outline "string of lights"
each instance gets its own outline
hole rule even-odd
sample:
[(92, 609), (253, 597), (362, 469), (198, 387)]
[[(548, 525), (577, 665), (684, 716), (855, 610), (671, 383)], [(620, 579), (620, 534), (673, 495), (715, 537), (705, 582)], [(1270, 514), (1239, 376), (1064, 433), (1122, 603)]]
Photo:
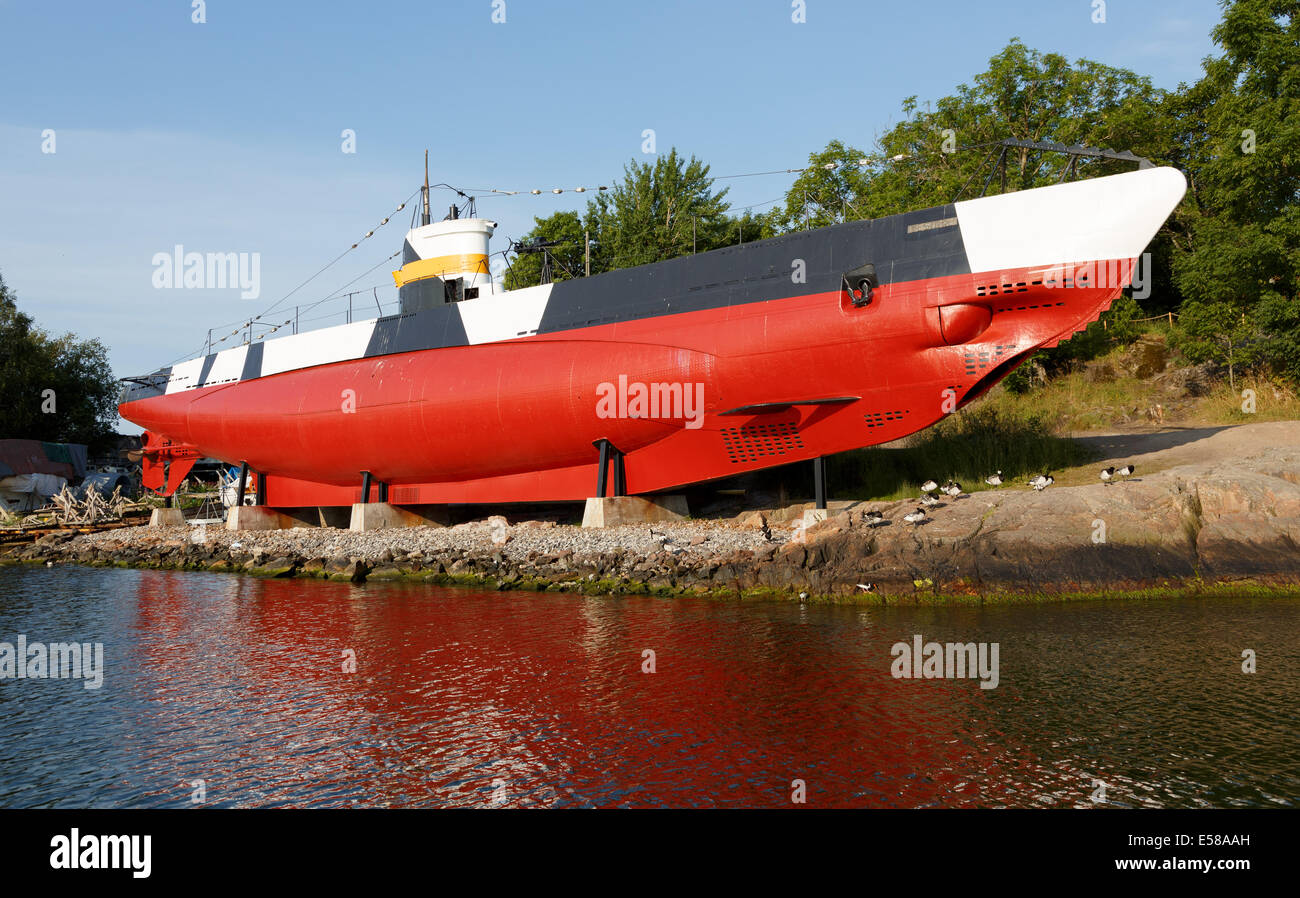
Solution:
[[(293, 318), (272, 325), (265, 319), (290, 298), (361, 245), (383, 227), (419, 193), (417, 189), (376, 225), (341, 253), (256, 316), (216, 326), (213, 330), (236, 325), (235, 329), (216, 340), (209, 339), (202, 348), (208, 352), (222, 343), (246, 332), (250, 341), (264, 338), (293, 323)], [(509, 189), (492, 187), (474, 188), (459, 188), (443, 182), (429, 188), (449, 190), (463, 197), (471, 193), (504, 197), (521, 196), (560, 195), (566, 193), (602, 192), (611, 189), (607, 184), (592, 186)], [(706, 180), (710, 182), (762, 176), (799, 174), (816, 169), (833, 171), (843, 166), (864, 167), (887, 160), (880, 156), (864, 156), (853, 162), (830, 162), (800, 167), (714, 176)], [(306, 307), (305, 311), (309, 311), (328, 301), (345, 296), (342, 291), (401, 253), (394, 253), (325, 297)], [(780, 198), (739, 208), (744, 211), (779, 202)], [(889, 157), (888, 162), (903, 162), (915, 157), (904, 154)], [(268, 328), (263, 334), (254, 337), (251, 330), (256, 324)], [(174, 360), (171, 364), (192, 357), (191, 352)], [(968, 149), (984, 145), (980, 144), (961, 148)]]
[[(277, 308), (309, 283), (336, 264), (390, 222), (393, 216), (402, 211), (413, 198), (421, 192), (417, 189), (377, 224), (332, 260), (256, 316), (215, 326), (209, 331), (209, 338), (198, 351), (211, 352), (213, 348), (248, 330), (250, 343), (252, 339), (252, 327), (259, 323), (266, 327), (265, 318)], [(272, 326), (257, 339), (261, 339), (293, 323), (293, 318)], [(233, 331), (214, 341), (210, 331), (235, 325), (239, 325)], [(369, 273), (392, 258), (390, 256), (360, 275), (342, 289)], [(194, 357), (195, 353), (187, 353), (168, 363), (173, 365), (180, 361)], [(309, 307), (313, 308), (334, 296), (330, 295)]]
[[(783, 174), (798, 174), (818, 168), (830, 171), (845, 165), (855, 165), (860, 168), (883, 161), (883, 157), (862, 157), (854, 163), (830, 162), (802, 167), (714, 176), (706, 179), (711, 182), (715, 181)], [(582, 186), (570, 188), (557, 187), (543, 188), (509, 189), (487, 187), (483, 188), (461, 188), (466, 191), (482, 194), (492, 194), (501, 196), (546, 195), (557, 195), (569, 192), (578, 193), (607, 191), (611, 188), (607, 185), (598, 185), (594, 187)], [(888, 161), (897, 162), (908, 160), (913, 157), (905, 155), (892, 156)]]

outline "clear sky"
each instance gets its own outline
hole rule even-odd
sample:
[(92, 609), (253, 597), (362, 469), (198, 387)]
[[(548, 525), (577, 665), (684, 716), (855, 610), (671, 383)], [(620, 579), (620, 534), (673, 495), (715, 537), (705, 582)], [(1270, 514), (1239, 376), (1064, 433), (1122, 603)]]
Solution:
[[(474, 188), (549, 188), (610, 183), (641, 150), (644, 129), (654, 129), (658, 151), (674, 146), (711, 164), (715, 175), (797, 167), (834, 137), (864, 148), (899, 118), (904, 97), (938, 98), (973, 76), (1014, 36), (1034, 48), (1134, 69), (1167, 89), (1197, 78), (1220, 12), (1217, 0), (1108, 0), (1105, 24), (1093, 24), (1094, 0), (918, 0), (806, 0), (806, 23), (793, 23), (791, 0), (504, 0), (505, 23), (491, 21), (502, 0), (446, 0), (442, 2), (207, 0), (206, 23), (194, 24), (191, 0), (113, 2), (0, 0), (0, 272), (41, 327), (103, 339), (119, 376), (145, 373), (201, 347), (208, 327), (256, 315), (360, 238), (420, 184), (424, 148), (430, 151), (431, 179)], [(155, 289), (153, 256), (179, 244), (188, 251), (260, 253), (261, 296), (242, 300), (237, 289)], [(410, 209), (289, 300), (290, 306), (324, 297), (400, 249)], [(533, 216), (585, 205), (585, 197), (567, 193), (481, 198), (478, 212), (501, 222), (493, 250), (530, 229)], [(782, 196), (793, 175), (729, 180), (733, 205), (766, 204)], [(382, 265), (355, 283), (393, 298), (390, 266)], [(343, 153), (343, 129), (355, 131), (355, 153)], [(42, 152), (44, 130), (53, 129), (55, 153)], [(439, 193), (434, 210), (439, 218), (452, 197)]]

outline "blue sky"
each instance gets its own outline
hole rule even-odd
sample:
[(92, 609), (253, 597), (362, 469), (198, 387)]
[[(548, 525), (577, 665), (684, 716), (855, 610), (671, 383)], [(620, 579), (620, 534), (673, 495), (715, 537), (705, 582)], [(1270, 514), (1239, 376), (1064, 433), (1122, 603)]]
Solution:
[[(708, 0), (653, 2), (504, 0), (506, 23), (492, 23), (493, 0), (433, 2), (289, 2), (208, 0), (205, 24), (192, 23), (191, 0), (104, 3), (0, 1), (0, 85), (0, 273), (43, 328), (102, 339), (118, 376), (144, 373), (200, 347), (208, 328), (261, 312), (348, 247), (419, 186), (424, 148), (430, 149), (431, 179), (478, 188), (548, 188), (610, 183), (641, 150), (643, 129), (654, 129), (660, 152), (674, 146), (711, 164), (715, 175), (797, 167), (834, 137), (866, 148), (898, 118), (904, 97), (938, 98), (973, 76), (1015, 35), (1032, 47), (1132, 68), (1167, 89), (1197, 78), (1220, 12), (1216, 0), (1109, 0), (1104, 24), (1093, 24), (1093, 0), (932, 0), (914, 3), (806, 0), (806, 24), (791, 22), (791, 0)], [(153, 256), (178, 244), (190, 251), (260, 253), (261, 296), (242, 300), (237, 289), (155, 290)], [(400, 248), (410, 208), (289, 301), (306, 303), (324, 297)], [(493, 250), (530, 229), (533, 216), (583, 205), (583, 196), (483, 197), (478, 212), (501, 222)], [(760, 204), (781, 197), (793, 175), (729, 180), (734, 205)], [(393, 293), (385, 265), (355, 283)], [(343, 129), (356, 133), (356, 153), (341, 152)], [(41, 153), (44, 129), (54, 129), (56, 153)]]

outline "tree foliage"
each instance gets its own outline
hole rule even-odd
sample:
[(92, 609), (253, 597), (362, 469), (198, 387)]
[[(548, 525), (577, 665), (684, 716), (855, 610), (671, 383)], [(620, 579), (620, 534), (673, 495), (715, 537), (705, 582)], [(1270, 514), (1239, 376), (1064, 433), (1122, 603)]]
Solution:
[[(994, 174), (988, 151), (964, 151), (1006, 138), (1134, 149), (1139, 155), (1156, 147), (1148, 138), (1149, 122), (1157, 116), (1164, 96), (1145, 76), (1082, 58), (1073, 64), (1057, 53), (1039, 53), (1015, 39), (989, 60), (989, 68), (923, 110), (914, 96), (903, 101), (904, 120), (880, 137), (878, 157), (860, 206), (866, 218), (953, 202), (965, 187), (967, 197), (977, 195), (991, 174), (991, 185), (1000, 188), (1001, 173)], [(1058, 182), (1069, 162), (1065, 157), (1016, 148), (1006, 153), (1007, 189), (1027, 189)], [(1132, 164), (1098, 159), (1075, 163), (1078, 174), (1088, 176), (1127, 170)]]
[(54, 338), (35, 326), (33, 318), (19, 310), (14, 293), (0, 280), (0, 438), (19, 438), (88, 444), (92, 452), (106, 450), (111, 444), (116, 416), (117, 385), (104, 347), (97, 339), (81, 340), (71, 333)]
[(727, 188), (715, 191), (708, 166), (692, 156), (687, 161), (673, 148), (668, 154), (658, 156), (653, 163), (632, 161), (626, 166), (624, 180), (588, 203), (588, 215), (596, 235), (601, 271), (646, 264), (726, 244), (730, 225), (725, 198)]
[[(552, 257), (561, 264), (552, 266), (554, 281), (583, 271), (583, 230), (588, 231), (591, 241), (591, 274), (646, 264), (764, 237), (765, 220), (751, 214), (731, 215), (725, 197), (728, 189), (715, 190), (708, 166), (692, 156), (686, 160), (674, 149), (650, 162), (630, 161), (625, 168), (623, 180), (588, 202), (584, 215), (564, 210), (546, 218), (535, 218), (535, 226), (524, 238), (560, 241)], [(506, 283), (508, 290), (539, 283), (542, 260), (537, 254), (513, 257)]]
[(872, 181), (871, 170), (863, 165), (864, 159), (869, 165), (874, 163), (862, 150), (834, 139), (823, 150), (810, 154), (808, 167), (798, 175), (786, 195), (785, 203), (768, 214), (769, 228), (776, 233), (821, 227), (845, 221), (869, 217), (863, 208), (864, 198), (869, 196)]
[(1175, 283), (1184, 298), (1182, 320), (1187, 350), (1194, 356), (1222, 358), (1231, 351), (1237, 363), (1265, 365), (1300, 380), (1300, 314), (1297, 281), (1300, 276), (1300, 16), (1292, 0), (1237, 0), (1225, 6), (1224, 19), (1212, 32), (1223, 53), (1206, 61), (1204, 77), (1170, 104), (1174, 114), (1188, 119), (1181, 154), (1189, 175), (1191, 199), (1178, 218), (1174, 262)]

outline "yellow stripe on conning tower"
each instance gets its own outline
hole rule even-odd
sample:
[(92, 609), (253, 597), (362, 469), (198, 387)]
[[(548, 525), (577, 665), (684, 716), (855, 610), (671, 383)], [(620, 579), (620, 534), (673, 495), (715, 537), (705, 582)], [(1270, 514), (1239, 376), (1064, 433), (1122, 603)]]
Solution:
[(392, 272), (397, 288), (407, 283), (432, 277), (439, 277), (449, 273), (460, 275), (464, 274), (489, 273), (487, 256), (483, 254), (453, 254), (412, 261), (406, 264), (399, 270)]

